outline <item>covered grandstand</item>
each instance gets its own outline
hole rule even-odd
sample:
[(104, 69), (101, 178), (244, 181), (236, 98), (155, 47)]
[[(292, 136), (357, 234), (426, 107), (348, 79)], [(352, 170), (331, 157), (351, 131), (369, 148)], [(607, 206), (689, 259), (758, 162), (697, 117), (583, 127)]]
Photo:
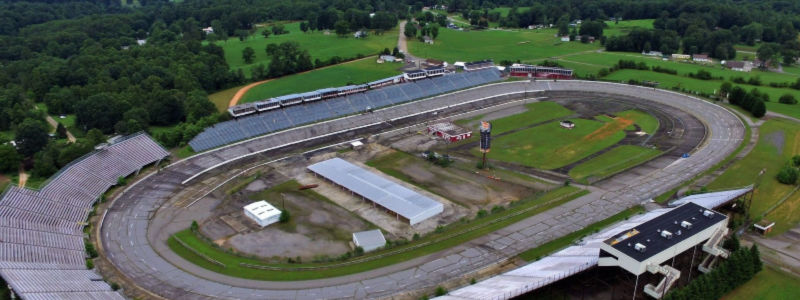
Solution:
[(485, 69), (480, 71), (459, 73), (411, 82), (387, 86), (377, 89), (372, 89), (362, 93), (355, 93), (325, 101), (306, 102), (302, 105), (287, 106), (281, 109), (274, 109), (224, 122), (219, 123), (207, 128), (188, 143), (194, 151), (203, 151), (245, 139), (298, 126), (341, 117), (374, 109), (393, 105), (497, 81), (501, 80), (501, 73), (495, 69)]
[(62, 169), (39, 191), (14, 187), (8, 188), (0, 199), (0, 273), (12, 291), (23, 299), (123, 299), (121, 295), (112, 291), (110, 287), (100, 276), (86, 268), (83, 227), (95, 201), (109, 188), (117, 183), (117, 179), (137, 172), (143, 167), (165, 158), (169, 153), (148, 136), (140, 133), (122, 139), (113, 144), (88, 154)]
[[(435, 298), (441, 300), (490, 299), (509, 299), (538, 289), (598, 265), (600, 258), (601, 248), (607, 241), (659, 217), (663, 217), (677, 208), (664, 208), (653, 210), (618, 223), (585, 238), (577, 245), (570, 246), (530, 264), (453, 291), (444, 296)], [(737, 198), (752, 190), (752, 186), (745, 188), (704, 194), (684, 197), (674, 206), (678, 206), (688, 203), (707, 209), (712, 209)], [(647, 249), (653, 256), (656, 252), (651, 249)], [(714, 212), (715, 217), (719, 214)]]
[(443, 207), (441, 203), (382, 177), (367, 170), (339, 158), (333, 158), (309, 166), (308, 169), (338, 185), (343, 187), (385, 209), (406, 220), (412, 225), (416, 224), (443, 212)]

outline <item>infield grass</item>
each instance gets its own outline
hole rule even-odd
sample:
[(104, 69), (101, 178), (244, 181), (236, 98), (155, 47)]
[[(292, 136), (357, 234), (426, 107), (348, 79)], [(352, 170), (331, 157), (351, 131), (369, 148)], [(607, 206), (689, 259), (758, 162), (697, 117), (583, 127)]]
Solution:
[(555, 121), (495, 138), (489, 155), (491, 159), (544, 169), (555, 169), (577, 161), (605, 148), (612, 146), (624, 138), (625, 134), (622, 130), (633, 123), (629, 120), (619, 118), (611, 122), (604, 122), (582, 119), (570, 119), (576, 124), (574, 129), (565, 129), (559, 126), (559, 122)]
[(648, 161), (660, 155), (662, 151), (655, 149), (632, 145), (620, 145), (571, 169), (568, 174), (577, 182), (586, 183), (605, 178)]
[[(539, 123), (572, 115), (574, 112), (566, 108), (555, 102), (547, 101), (537, 102), (525, 104), (526, 111), (494, 120), (490, 120), (492, 125), (492, 133), (496, 135)], [(455, 123), (462, 126), (470, 127), (474, 127), (478, 126), (478, 122), (485, 120), (486, 115), (482, 115), (456, 121)]]
[(250, 89), (242, 98), (240, 103), (252, 102), (273, 97), (295, 93), (305, 92), (328, 87), (335, 87), (353, 84), (360, 84), (400, 74), (399, 68), (403, 65), (396, 63), (386, 63), (380, 64), (376, 63), (376, 58), (372, 57), (302, 73), (295, 74), (275, 79), (261, 84)]
[[(762, 124), (759, 129), (759, 139), (753, 150), (746, 156), (732, 165), (720, 176), (707, 186), (711, 190), (718, 190), (736, 188), (758, 183), (759, 185), (755, 192), (750, 211), (751, 216), (755, 218), (763, 214), (769, 209), (793, 190), (794, 186), (782, 184), (776, 180), (776, 176), (782, 166), (787, 163), (792, 156), (800, 153), (800, 124), (782, 119), (771, 119)], [(769, 236), (779, 235), (794, 226), (800, 219), (800, 193), (794, 193), (781, 205), (765, 216), (769, 220), (777, 222)], [(765, 173), (759, 177), (759, 172), (765, 168)]]
[[(224, 251), (198, 236), (188, 229), (177, 233), (169, 238), (167, 243), (171, 250), (183, 258), (201, 267), (223, 274), (241, 278), (276, 281), (291, 281), (316, 279), (340, 276), (362, 272), (387, 266), (444, 250), (485, 235), (562, 204), (588, 193), (588, 191), (572, 187), (562, 187), (547, 193), (534, 195), (521, 201), (512, 208), (477, 219), (460, 221), (442, 227), (442, 229), (407, 244), (393, 248), (375, 251), (355, 259), (348, 265), (323, 268), (333, 263), (321, 264), (268, 264), (255, 258), (240, 256)], [(251, 268), (240, 265), (241, 263), (264, 266), (292, 268), (309, 267), (324, 267), (311, 270), (275, 270)], [(223, 264), (224, 267), (211, 262), (207, 258), (213, 259)], [(189, 248), (180, 244), (175, 238), (182, 240)], [(376, 257), (375, 259), (363, 261), (368, 257)]]
[(754, 276), (751, 280), (724, 296), (722, 299), (729, 300), (771, 299), (796, 299), (800, 298), (800, 279), (794, 275), (777, 270), (769, 266), (765, 266), (762, 270)]
[[(232, 71), (241, 68), (244, 72), (245, 76), (250, 77), (252, 68), (259, 64), (268, 65), (270, 60), (267, 56), (265, 48), (269, 44), (279, 44), (285, 42), (297, 42), (302, 50), (308, 50), (313, 60), (318, 59), (326, 61), (335, 56), (343, 58), (355, 58), (359, 54), (365, 56), (376, 55), (385, 48), (392, 50), (396, 45), (399, 31), (395, 28), (379, 35), (370, 32), (369, 37), (357, 39), (350, 33), (345, 37), (339, 37), (333, 32), (327, 35), (322, 31), (316, 31), (303, 33), (299, 28), (300, 22), (283, 24), (285, 28), (290, 33), (279, 35), (271, 35), (266, 39), (260, 34), (264, 30), (270, 30), (270, 25), (259, 29), (242, 42), (238, 37), (232, 37), (224, 41), (218, 41), (214, 43), (223, 48), (226, 61)], [(242, 51), (247, 47), (254, 49), (255, 57), (252, 63), (246, 64), (242, 57)]]
[(536, 247), (528, 250), (520, 254), (519, 257), (524, 260), (530, 262), (537, 260), (548, 255), (564, 248), (568, 246), (572, 243), (590, 234), (598, 232), (608, 226), (624, 219), (627, 220), (630, 216), (644, 212), (644, 208), (641, 206), (634, 206), (604, 220), (592, 224), (584, 228)]

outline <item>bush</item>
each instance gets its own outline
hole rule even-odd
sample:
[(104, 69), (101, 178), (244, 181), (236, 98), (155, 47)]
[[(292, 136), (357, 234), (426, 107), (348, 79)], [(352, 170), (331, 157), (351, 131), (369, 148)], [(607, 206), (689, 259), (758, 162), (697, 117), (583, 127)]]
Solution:
[(489, 214), (488, 213), (486, 210), (479, 210), (476, 215), (477, 218), (482, 218)]
[(98, 254), (93, 244), (87, 240), (85, 240), (85, 250), (90, 258), (94, 258), (98, 256)]
[(117, 184), (118, 186), (122, 186), (126, 185), (127, 182), (125, 177), (124, 177), (121, 176), (117, 178)]
[(493, 208), (492, 206), (491, 213), (495, 214), (494, 213), (500, 212), (506, 209), (504, 207), (499, 205), (495, 205)]
[(191, 224), (190, 229), (193, 232), (197, 232), (199, 228), (199, 226), (198, 224), (194, 219)]
[(435, 296), (442, 296), (446, 295), (448, 291), (444, 287), (440, 286), (437, 286), (435, 292)]
[(419, 240), (420, 236), (419, 233), (415, 233), (412, 238), (412, 240), (417, 241), (415, 240)]
[(690, 73), (689, 76), (693, 78), (704, 80), (708, 80), (712, 79), (712, 76), (710, 72), (700, 69), (702, 70), (699, 70), (695, 73)]
[(90, 270), (94, 268), (94, 264), (92, 259), (86, 259), (86, 268)]
[(470, 285), (474, 285), (476, 283), (476, 279), (475, 278), (471, 278), (470, 281)]
[(794, 155), (791, 160), (794, 167), (800, 167), (800, 155)]
[(785, 104), (797, 104), (797, 100), (796, 99), (793, 95), (789, 94), (784, 94), (779, 98), (779, 102)]
[(777, 180), (781, 183), (786, 184), (796, 184), (798, 177), (798, 169), (790, 165), (784, 165), (781, 169), (776, 176)]
[(279, 220), (280, 223), (287, 223), (290, 219), (291, 218), (290, 214), (288, 210), (284, 209), (281, 213)]
[(119, 284), (115, 282), (111, 282), (110, 285), (111, 289), (114, 291), (116, 291), (120, 289), (120, 288)]

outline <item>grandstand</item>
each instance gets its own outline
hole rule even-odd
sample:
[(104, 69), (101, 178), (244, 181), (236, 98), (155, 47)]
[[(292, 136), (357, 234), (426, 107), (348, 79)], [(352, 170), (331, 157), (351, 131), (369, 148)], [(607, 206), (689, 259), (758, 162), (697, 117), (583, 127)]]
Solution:
[(14, 293), (24, 299), (124, 299), (114, 291), (94, 272), (86, 269), (83, 227), (95, 201), (109, 188), (117, 183), (117, 179), (138, 172), (142, 167), (158, 161), (170, 154), (145, 134), (140, 133), (122, 139), (113, 144), (90, 153), (74, 161), (54, 175), (40, 191), (14, 187), (8, 188), (0, 199), (0, 273)]
[(570, 69), (566, 69), (554, 67), (549, 67), (532, 65), (520, 64), (514, 64), (509, 67), (509, 72), (511, 76), (520, 77), (549, 78), (547, 79), (571, 79), (573, 75), (573, 71)]
[[(501, 73), (495, 69), (485, 69), (480, 71), (459, 73), (411, 82), (390, 85), (377, 89), (372, 89), (365, 92), (351, 92), (345, 96), (341, 96), (324, 101), (307, 102), (303, 105), (286, 106), (281, 109), (273, 109), (227, 121), (219, 123), (207, 128), (188, 143), (193, 150), (199, 152), (260, 135), (283, 130), (288, 128), (340, 117), (373, 109), (397, 104), (497, 81), (501, 79)], [(392, 77), (384, 80), (371, 83), (377, 85), (395, 82), (398, 78)]]

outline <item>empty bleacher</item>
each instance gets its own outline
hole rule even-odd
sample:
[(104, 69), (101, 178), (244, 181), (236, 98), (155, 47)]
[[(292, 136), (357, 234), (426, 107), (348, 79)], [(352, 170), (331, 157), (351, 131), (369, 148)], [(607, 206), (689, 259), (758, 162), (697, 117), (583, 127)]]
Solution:
[(500, 80), (501, 76), (498, 70), (492, 68), (471, 72), (464, 72), (383, 87), (351, 95), (286, 107), (219, 123), (207, 128), (188, 143), (193, 150), (198, 152), (222, 146), (231, 143), (296, 126), (308, 124), (364, 111), (368, 108), (375, 109), (433, 96)]
[(169, 153), (145, 134), (136, 134), (119, 140), (113, 144), (77, 159), (54, 175), (40, 191), (10, 186), (0, 197), (0, 273), (15, 293), (24, 299), (124, 299), (116, 292), (95, 273), (85, 269), (84, 239), (82, 229), (95, 201), (121, 177), (127, 176), (150, 164), (165, 158)]

